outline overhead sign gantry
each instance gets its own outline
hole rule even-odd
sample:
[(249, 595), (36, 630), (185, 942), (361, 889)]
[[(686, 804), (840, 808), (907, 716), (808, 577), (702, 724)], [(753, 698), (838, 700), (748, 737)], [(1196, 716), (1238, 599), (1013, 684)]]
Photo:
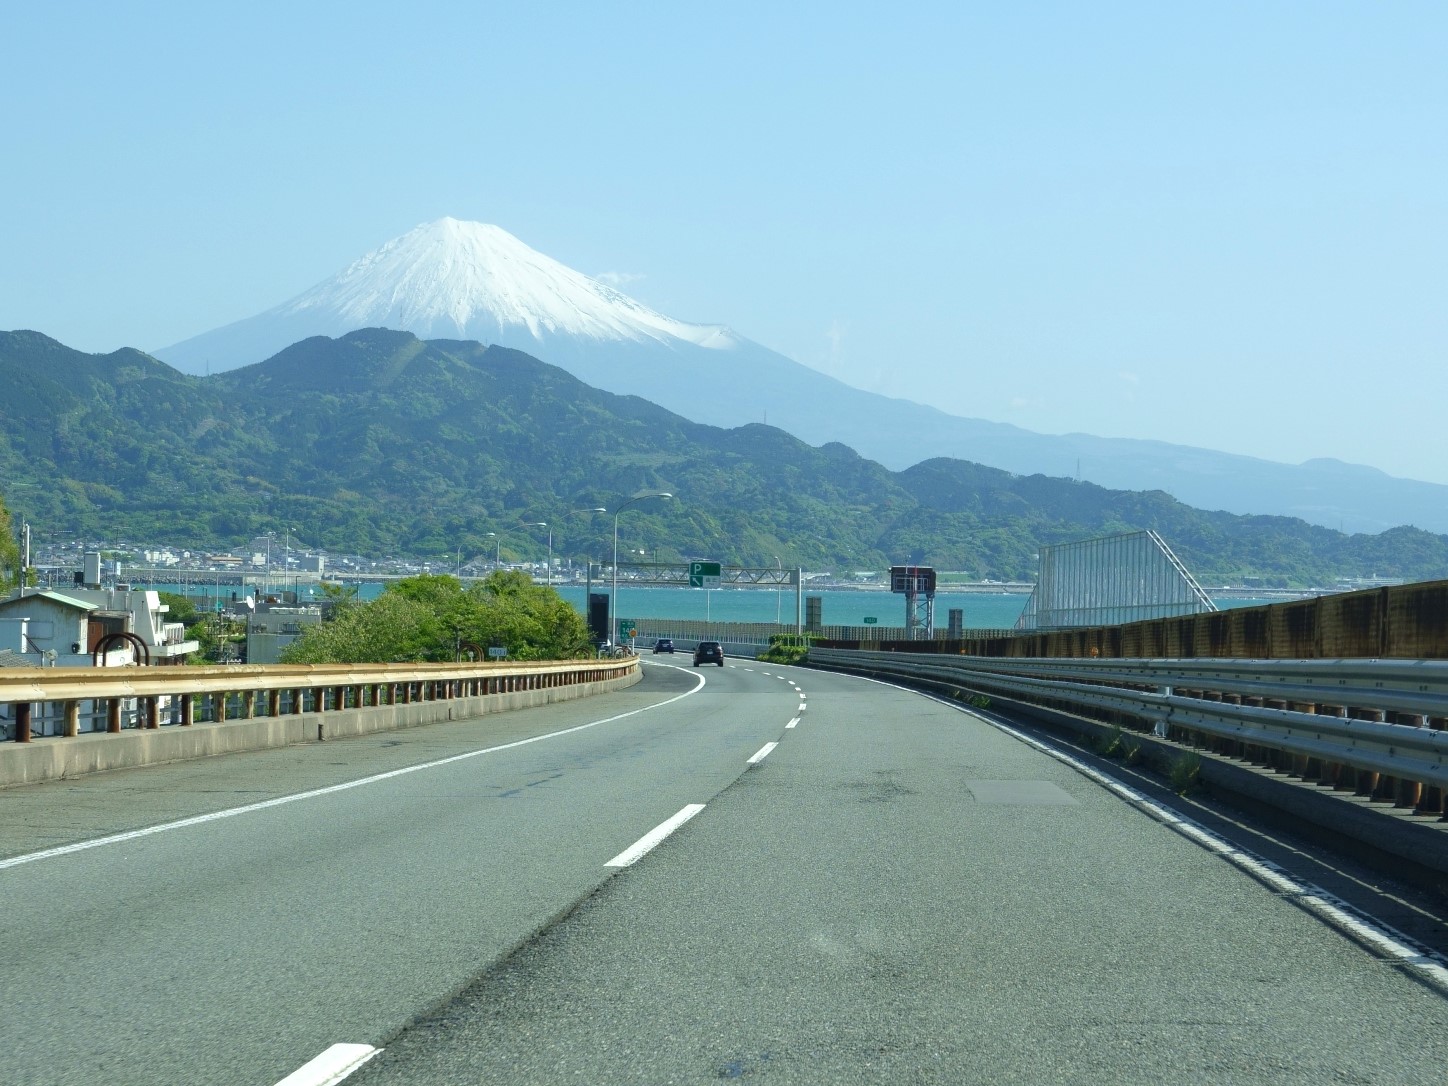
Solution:
[(802, 630), (803, 616), (802, 569), (775, 567), (737, 567), (709, 561), (692, 561), (677, 563), (620, 563), (617, 570), (619, 585), (715, 589), (729, 586), (794, 587), (796, 599), (796, 631)]
[[(913, 566), (892, 566), (890, 570), (891, 593), (906, 595), (906, 622), (907, 636), (911, 639), (922, 637), (929, 640), (934, 634), (934, 600), (936, 589), (936, 571), (933, 567)], [(925, 604), (923, 619), (920, 611), (920, 599), (923, 595)]]

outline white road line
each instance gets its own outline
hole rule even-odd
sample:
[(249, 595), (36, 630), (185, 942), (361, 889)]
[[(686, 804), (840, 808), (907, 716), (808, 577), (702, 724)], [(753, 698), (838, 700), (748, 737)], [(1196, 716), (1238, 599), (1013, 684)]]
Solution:
[[(0, 870), (113, 844), (117, 844), (160, 833), (194, 826), (333, 794), (485, 755), (492, 754), (579, 732), (660, 708), (698, 692), (707, 683), (702, 675), (695, 674), (696, 686), (687, 692), (649, 706), (557, 731), (365, 777), (356, 780), (228, 809), (0, 860)], [(675, 668), (688, 674), (683, 668)]]
[(807, 710), (807, 704), (804, 698), (802, 696), (798, 707), (798, 711), (802, 713)]
[(768, 742), (761, 749), (748, 759), (747, 765), (755, 765), (761, 762), (774, 749), (778, 746), (778, 742)]
[(641, 838), (629, 848), (606, 863), (605, 867), (623, 867), (630, 866), (645, 855), (659, 844), (678, 828), (705, 808), (705, 804), (691, 804), (686, 806), (673, 816)]
[(383, 1050), (364, 1044), (338, 1043), (331, 1046), (316, 1057), (278, 1082), (274, 1086), (335, 1086)]
[(786, 725), (787, 730), (796, 728), (800, 721), (800, 717), (796, 716), (789, 721)]
[(793, 680), (787, 680), (789, 681), (789, 685), (797, 687), (798, 684)]
[(1100, 771), (1072, 755), (1034, 737), (989, 714), (914, 689), (876, 679), (856, 676), (870, 682), (913, 693), (981, 720), (1066, 765), (1099, 784), (1139, 810), (1230, 863), (1353, 940), (1406, 969), (1442, 993), (1448, 994), (1448, 958), (1419, 944), (1405, 934), (1316, 885), (1297, 878), (1282, 867), (1237, 846), (1197, 822), (1159, 804), (1141, 792)]

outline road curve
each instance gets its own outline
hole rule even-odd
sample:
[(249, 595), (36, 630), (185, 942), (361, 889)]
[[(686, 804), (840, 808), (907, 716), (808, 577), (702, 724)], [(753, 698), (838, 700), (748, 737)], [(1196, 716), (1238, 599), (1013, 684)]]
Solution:
[(743, 772), (746, 758), (790, 719), (797, 698), (779, 683), (732, 669), (719, 673), (650, 665), (645, 681), (622, 693), (379, 736), (127, 771), (0, 792), (1, 987), (13, 1012), (0, 1017), (1, 1081), (31, 1083), (274, 1083), (335, 1041), (389, 1037), (585, 897), (611, 874), (605, 863), (687, 802), (707, 802)]
[(348, 1086), (493, 1082), (709, 1083), (736, 1078), (778, 1083), (1206, 1083), (1441, 1082), (1448, 1049), (1448, 1000), (1411, 971), (1370, 952), (1275, 891), (1066, 765), (957, 708), (863, 679), (771, 667), (806, 690), (808, 709), (760, 762), (659, 848), (419, 1026), (395, 1038)]
[(781, 1082), (1439, 1082), (1448, 1051), (1448, 1003), (1441, 993), (1067, 766), (960, 709), (864, 679), (738, 661), (699, 670), (646, 661), (646, 682), (608, 697), (381, 736), (0, 791), (0, 880), (5, 902), (0, 983), (17, 1012), (0, 1024), (5, 1083), (275, 1083), (337, 1042), (383, 1047), (348, 1083), (711, 1082), (738, 1077)]

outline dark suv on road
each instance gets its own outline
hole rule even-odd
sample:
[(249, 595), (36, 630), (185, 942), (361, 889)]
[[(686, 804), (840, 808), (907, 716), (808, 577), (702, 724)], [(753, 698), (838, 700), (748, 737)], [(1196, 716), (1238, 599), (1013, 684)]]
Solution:
[(654, 643), (653, 650), (654, 654), (665, 653), (672, 654), (676, 651), (672, 640), (667, 638), (660, 638)]
[(722, 645), (717, 641), (700, 641), (694, 652), (693, 663), (696, 667), (703, 663), (717, 663), (720, 667), (724, 666), (724, 656)]

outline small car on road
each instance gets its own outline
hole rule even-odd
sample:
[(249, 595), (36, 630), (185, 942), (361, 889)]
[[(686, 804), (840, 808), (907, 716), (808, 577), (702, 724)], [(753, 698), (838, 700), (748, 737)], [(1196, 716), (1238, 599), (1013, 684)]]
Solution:
[(693, 663), (696, 667), (703, 663), (716, 663), (720, 666), (724, 667), (724, 655), (721, 643), (717, 641), (700, 641), (697, 645), (693, 657)]
[(676, 651), (672, 640), (668, 638), (660, 638), (655, 641), (653, 648), (654, 654), (665, 653), (672, 654)]

